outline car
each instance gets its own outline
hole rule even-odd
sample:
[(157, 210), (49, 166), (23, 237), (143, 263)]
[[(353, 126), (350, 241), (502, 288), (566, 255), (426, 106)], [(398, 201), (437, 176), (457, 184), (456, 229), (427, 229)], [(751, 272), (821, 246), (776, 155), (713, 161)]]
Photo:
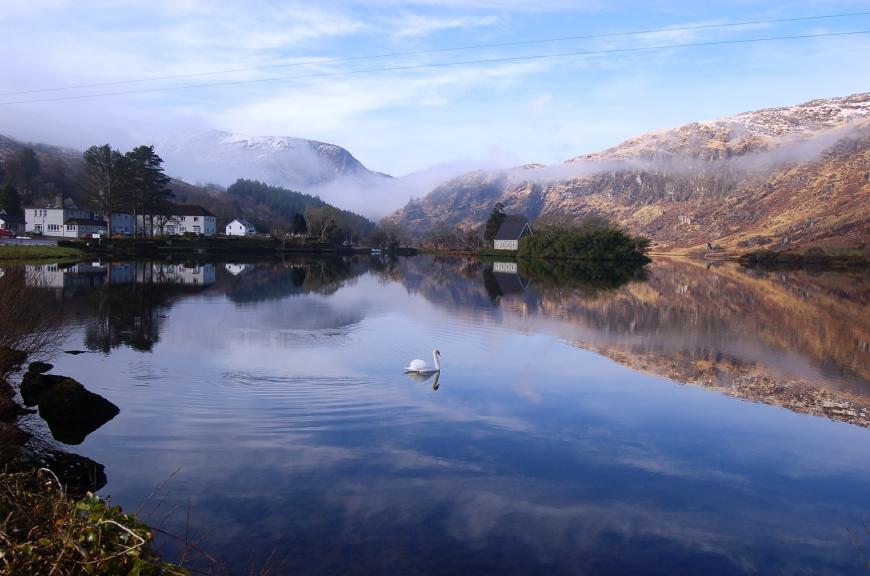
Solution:
[(16, 234), (13, 232), (7, 229), (0, 229), (0, 238), (16, 238)]

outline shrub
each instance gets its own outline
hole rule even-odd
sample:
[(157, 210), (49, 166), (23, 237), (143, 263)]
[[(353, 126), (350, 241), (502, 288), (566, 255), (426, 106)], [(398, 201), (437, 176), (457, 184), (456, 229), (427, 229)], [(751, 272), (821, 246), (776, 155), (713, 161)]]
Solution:
[(545, 229), (521, 240), (517, 257), (526, 258), (591, 260), (624, 261), (647, 261), (645, 254), (649, 248), (649, 239), (633, 237), (615, 228), (586, 226), (579, 228)]
[(36, 473), (0, 474), (0, 573), (21, 576), (55, 574), (61, 576), (88, 574), (167, 576), (189, 574), (186, 570), (161, 561), (151, 547), (152, 533), (149, 528), (115, 506), (90, 493), (78, 501), (70, 499), (58, 485), (52, 475), (44, 470)]

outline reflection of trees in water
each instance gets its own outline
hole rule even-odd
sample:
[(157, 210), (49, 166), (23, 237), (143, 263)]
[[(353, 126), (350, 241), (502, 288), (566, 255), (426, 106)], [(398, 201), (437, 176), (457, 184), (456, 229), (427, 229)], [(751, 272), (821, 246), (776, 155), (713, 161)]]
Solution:
[[(167, 271), (166, 264), (158, 262), (132, 262), (120, 266), (109, 265), (101, 283), (96, 285), (81, 296), (88, 319), (85, 328), (85, 345), (88, 349), (106, 353), (115, 348), (126, 346), (141, 352), (150, 352), (159, 341), (160, 333), (167, 311), (176, 300), (187, 295), (200, 293), (205, 286), (201, 284), (184, 284), (182, 279)], [(198, 269), (198, 264), (190, 267)]]
[(266, 266), (259, 266), (230, 280), (226, 290), (228, 298), (235, 303), (249, 303), (267, 300), (278, 300), (292, 296), (313, 293), (328, 295), (335, 293), (345, 285), (368, 271), (368, 260), (363, 258), (341, 257), (339, 258), (309, 258), (287, 259), (282, 262)]
[(61, 327), (60, 318), (52, 312), (53, 302), (50, 294), (45, 291), (32, 289), (44, 285), (43, 275), (37, 268), (11, 267), (0, 270), (0, 379), (7, 375), (18, 365), (29, 359), (34, 359), (46, 354), (62, 340), (65, 334)]

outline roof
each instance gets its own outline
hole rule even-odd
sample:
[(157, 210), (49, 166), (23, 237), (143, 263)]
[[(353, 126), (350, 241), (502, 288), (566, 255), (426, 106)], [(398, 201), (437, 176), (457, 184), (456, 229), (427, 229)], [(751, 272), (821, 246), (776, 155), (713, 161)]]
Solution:
[[(524, 229), (529, 226), (527, 221), (507, 221), (502, 223), (494, 239), (497, 240), (519, 240), (523, 234)], [(531, 232), (531, 228), (529, 227), (529, 233)]]
[(169, 204), (165, 209), (160, 211), (165, 215), (182, 216), (193, 216), (216, 217), (215, 215), (206, 209), (199, 205), (191, 204)]
[(229, 223), (230, 225), (234, 222), (238, 222), (246, 228), (256, 229), (255, 228), (255, 226), (245, 219), (243, 218), (235, 218), (234, 220)]
[(500, 291), (503, 295), (514, 294), (520, 294), (524, 293), (529, 283), (516, 273), (494, 272), (493, 275), (496, 281)]
[(64, 220), (64, 224), (73, 224), (87, 226), (100, 226), (105, 227), (108, 223), (104, 220), (96, 220), (85, 218), (68, 218)]

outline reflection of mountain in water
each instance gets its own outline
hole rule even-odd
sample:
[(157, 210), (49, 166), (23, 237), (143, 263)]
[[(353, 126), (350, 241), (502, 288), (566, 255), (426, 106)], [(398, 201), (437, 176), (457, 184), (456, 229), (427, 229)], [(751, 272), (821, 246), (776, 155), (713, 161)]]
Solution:
[(866, 316), (870, 293), (867, 273), (756, 272), (728, 264), (708, 268), (704, 263), (658, 259), (646, 271), (608, 269), (586, 265), (573, 269), (549, 263), (524, 268), (522, 261), (508, 290), (501, 275), (512, 273), (501, 265), (498, 270), (469, 260), (420, 258), (401, 262), (404, 274), (394, 274), (409, 288), (433, 302), (467, 316), (494, 315), (522, 330), (551, 332), (630, 367), (748, 399), (870, 427), (870, 319)]

